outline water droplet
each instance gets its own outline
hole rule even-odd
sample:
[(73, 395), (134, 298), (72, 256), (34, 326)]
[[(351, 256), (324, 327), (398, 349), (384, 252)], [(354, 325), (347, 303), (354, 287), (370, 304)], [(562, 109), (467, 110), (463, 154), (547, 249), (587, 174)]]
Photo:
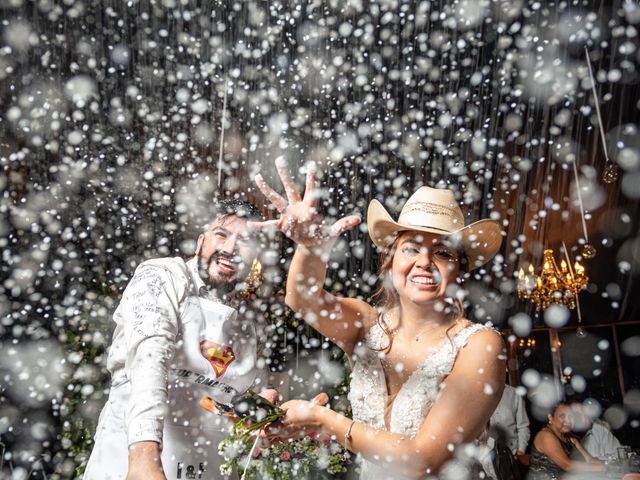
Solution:
[(586, 386), (586, 380), (580, 375), (576, 375), (571, 378), (571, 379), (570, 383), (572, 387), (576, 392), (581, 393), (585, 390)]
[(555, 305), (555, 304), (548, 307), (544, 312), (544, 320), (546, 324), (550, 327), (555, 328), (559, 328), (563, 326), (568, 322), (570, 315), (569, 310), (562, 305)]

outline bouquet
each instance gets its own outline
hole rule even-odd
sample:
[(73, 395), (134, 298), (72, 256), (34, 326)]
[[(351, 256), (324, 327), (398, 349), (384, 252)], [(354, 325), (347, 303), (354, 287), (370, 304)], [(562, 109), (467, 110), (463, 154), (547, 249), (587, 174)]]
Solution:
[(261, 444), (259, 434), (262, 429), (281, 418), (285, 412), (275, 405), (250, 390), (231, 405), (223, 406), (216, 404), (218, 412), (233, 412), (239, 419), (233, 426), (230, 435), (219, 444), (219, 451), (225, 461), (220, 468), (220, 473), (224, 476), (228, 476), (235, 470), (241, 479), (276, 480), (326, 479), (335, 478), (347, 470), (346, 466), (351, 463), (349, 452), (328, 436), (313, 433), (300, 439), (269, 445)]

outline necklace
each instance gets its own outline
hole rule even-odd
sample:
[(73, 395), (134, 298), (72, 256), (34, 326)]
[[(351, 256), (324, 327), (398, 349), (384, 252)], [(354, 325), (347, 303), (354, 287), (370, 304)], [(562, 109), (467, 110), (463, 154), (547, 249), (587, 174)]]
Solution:
[[(415, 336), (413, 340), (418, 343), (421, 337), (424, 333), (437, 329), (443, 325), (436, 323), (432, 323), (422, 328)], [(400, 327), (390, 328), (391, 319), (389, 313), (385, 313), (384, 317), (387, 330), (390, 336), (395, 337), (399, 331)]]
[(441, 325), (438, 324), (432, 324), (428, 326), (430, 328), (423, 328), (415, 337), (415, 342), (418, 342), (421, 336), (426, 332), (431, 331), (435, 329)]

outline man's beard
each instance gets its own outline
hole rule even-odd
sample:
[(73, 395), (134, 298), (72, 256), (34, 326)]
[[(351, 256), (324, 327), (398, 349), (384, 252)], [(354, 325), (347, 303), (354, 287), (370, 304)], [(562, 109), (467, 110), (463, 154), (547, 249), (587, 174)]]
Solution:
[(231, 257), (220, 252), (215, 252), (207, 262), (203, 257), (198, 257), (198, 273), (208, 289), (212, 290), (221, 296), (227, 296), (234, 291), (237, 283), (235, 274), (229, 277), (229, 280), (220, 280), (212, 279), (209, 274), (209, 267), (216, 262), (216, 259), (220, 256), (225, 258), (231, 260)]

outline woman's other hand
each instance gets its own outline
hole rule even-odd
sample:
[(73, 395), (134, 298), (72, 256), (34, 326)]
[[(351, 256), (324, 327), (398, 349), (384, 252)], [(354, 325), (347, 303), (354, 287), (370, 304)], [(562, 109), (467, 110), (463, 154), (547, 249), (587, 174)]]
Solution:
[(319, 427), (317, 406), (315, 403), (304, 400), (290, 400), (282, 405), (281, 407), (286, 413), (282, 420), (284, 426), (295, 429), (297, 428), (304, 429), (316, 429)]
[(312, 432), (317, 432), (321, 430), (321, 413), (329, 399), (326, 393), (320, 393), (312, 401), (302, 400), (290, 400), (279, 407), (286, 412), (285, 416), (277, 422), (267, 428), (266, 436), (273, 440), (283, 440), (300, 438)]
[(320, 248), (322, 253), (331, 248), (340, 234), (349, 229), (359, 224), (361, 220), (358, 216), (345, 216), (332, 223), (318, 213), (317, 206), (318, 192), (315, 188), (316, 178), (316, 166), (314, 162), (307, 163), (306, 184), (304, 196), (300, 195), (290, 174), (285, 160), (280, 157), (276, 161), (276, 167), (286, 193), (286, 200), (278, 193), (258, 174), (255, 178), (255, 183), (280, 214), (279, 219), (261, 222), (248, 222), (248, 227), (260, 230), (275, 229), (281, 232), (298, 244), (313, 249)]

